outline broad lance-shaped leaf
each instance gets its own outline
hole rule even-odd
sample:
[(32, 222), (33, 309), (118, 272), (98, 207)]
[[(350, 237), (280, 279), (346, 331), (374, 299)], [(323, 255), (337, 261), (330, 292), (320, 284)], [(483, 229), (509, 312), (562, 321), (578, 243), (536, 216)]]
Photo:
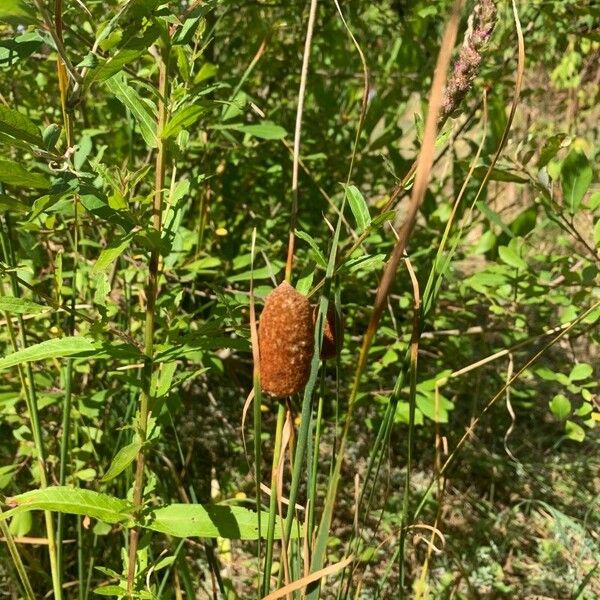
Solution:
[(33, 510), (46, 510), (69, 514), (85, 515), (109, 523), (124, 523), (128, 526), (133, 526), (132, 506), (128, 501), (94, 491), (64, 486), (54, 486), (30, 491), (7, 499), (6, 504), (13, 508), (0, 514), (0, 520), (4, 520), (20, 513)]
[[(243, 507), (224, 505), (172, 504), (153, 511), (146, 522), (141, 525), (148, 529), (181, 538), (194, 537), (240, 539), (251, 540), (258, 539), (258, 513)], [(267, 512), (261, 512), (261, 537), (266, 537), (267, 533), (269, 516)], [(275, 539), (281, 539), (281, 521), (277, 519), (275, 530)], [(297, 535), (298, 527), (293, 527), (292, 536)]]
[(327, 265), (326, 259), (314, 238), (307, 233), (301, 230), (296, 229), (295, 233), (297, 237), (307, 242), (313, 251), (315, 255), (315, 259), (317, 263), (321, 266), (326, 269)]
[[(173, 504), (154, 510), (147, 519), (139, 525), (145, 528), (177, 537), (194, 537), (240, 539), (253, 540), (258, 538), (258, 516), (256, 512), (238, 506), (187, 504)], [(89, 490), (65, 486), (53, 486), (43, 489), (33, 490), (7, 499), (5, 503), (11, 509), (0, 514), (0, 521), (31, 510), (46, 510), (68, 514), (84, 515), (109, 523), (122, 523), (127, 527), (135, 526), (131, 502), (105, 494)], [(268, 514), (264, 512), (261, 515), (261, 537), (266, 537), (268, 522)], [(275, 531), (275, 539), (281, 539), (281, 522), (277, 520)], [(292, 537), (297, 536), (299, 528), (295, 526), (292, 532)]]
[[(257, 124), (229, 124), (212, 126), (212, 129), (219, 130), (232, 130), (251, 135), (251, 136), (267, 140), (275, 140), (285, 138), (287, 134), (286, 130), (282, 127), (270, 121), (264, 121)], [(223, 115), (223, 119), (227, 118)]]
[(86, 86), (90, 86), (93, 81), (103, 82), (122, 70), (128, 64), (139, 58), (156, 39), (159, 33), (159, 27), (151, 26), (145, 31), (141, 37), (135, 37), (130, 39), (121, 47), (117, 50), (115, 54), (90, 71), (86, 79)]
[(0, 160), (0, 183), (20, 187), (43, 188), (47, 188), (51, 185), (46, 177), (39, 173), (32, 173), (27, 170), (17, 163), (11, 160)]
[(28, 205), (9, 196), (4, 194), (0, 194), (0, 211), (11, 211), (15, 213), (21, 213), (21, 214), (29, 212), (32, 208)]
[(129, 246), (134, 236), (134, 232), (131, 232), (122, 237), (112, 241), (109, 246), (102, 250), (92, 270), (92, 274), (96, 274), (108, 270), (109, 268), (114, 262)]
[[(109, 596), (113, 597), (117, 596), (121, 597), (125, 597), (127, 593), (127, 588), (115, 585), (107, 585), (105, 586), (98, 587), (93, 590), (94, 595), (105, 596)], [(140, 595), (135, 597), (141, 597)]]
[(15, 138), (38, 145), (42, 144), (42, 137), (39, 128), (24, 114), (16, 110), (0, 105), (0, 131), (5, 133)]
[(83, 336), (70, 336), (68, 337), (51, 339), (22, 349), (7, 355), (0, 359), (0, 370), (5, 369), (20, 364), (53, 358), (72, 356), (89, 356), (99, 351), (97, 347), (91, 339)]
[(141, 447), (141, 442), (137, 440), (120, 449), (115, 456), (108, 470), (101, 481), (105, 482), (114, 478), (127, 468), (135, 459)]
[(357, 229), (360, 234), (364, 230), (371, 224), (371, 218), (367, 204), (358, 188), (352, 185), (345, 186), (345, 187), (349, 204), (357, 224)]
[(27, 23), (35, 22), (35, 12), (32, 7), (27, 4), (24, 0), (0, 0), (0, 21), (4, 21), (20, 25)]
[(207, 109), (205, 105), (194, 104), (181, 109), (173, 115), (164, 128), (162, 132), (162, 137), (165, 138), (175, 136), (182, 130), (192, 125)]
[(34, 302), (22, 298), (10, 296), (0, 296), (0, 311), (16, 314), (38, 313), (50, 310), (50, 307), (44, 306)]
[(155, 118), (148, 109), (146, 104), (139, 98), (136, 92), (132, 87), (128, 85), (126, 77), (123, 73), (119, 73), (106, 80), (105, 84), (111, 93), (113, 93), (118, 100), (130, 110), (137, 122), (142, 136), (148, 146), (153, 148), (157, 147), (157, 140), (155, 132)]

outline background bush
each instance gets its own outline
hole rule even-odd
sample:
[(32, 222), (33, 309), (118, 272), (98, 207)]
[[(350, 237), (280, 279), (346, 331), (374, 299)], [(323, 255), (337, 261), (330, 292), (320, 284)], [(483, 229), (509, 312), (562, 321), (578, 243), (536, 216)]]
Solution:
[[(339, 359), (324, 364), (306, 393), (283, 404), (264, 396), (248, 414), (242, 443), (242, 409), (253, 386), (250, 303), (258, 305), (284, 276), (292, 202), (292, 148), (309, 3), (142, 0), (87, 2), (5, 0), (0, 7), (0, 186), (1, 232), (0, 485), (5, 512), (26, 501), (19, 493), (69, 485), (63, 504), (39, 491), (32, 499), (43, 512), (18, 511), (1, 526), (0, 597), (88, 598), (95, 593), (134, 598), (250, 598), (318, 569), (319, 532), (327, 544), (322, 566), (354, 558), (307, 594), (314, 598), (453, 598), (596, 598), (600, 593), (598, 558), (598, 360), (600, 196), (595, 177), (598, 152), (598, 8), (586, 1), (524, 2), (517, 6), (525, 41), (525, 74), (514, 122), (508, 116), (518, 83), (517, 27), (510, 4), (497, 2), (497, 22), (474, 81), (462, 104), (441, 124), (430, 181), (407, 251), (425, 305), (417, 312), (418, 366), (407, 360), (413, 328), (415, 290), (402, 260), (368, 354), (357, 395), (352, 389), (361, 348), (384, 268), (409, 205), (412, 180), (403, 181), (422, 146), (432, 78), (452, 2), (354, 1), (341, 6), (348, 30), (332, 2), (318, 3), (302, 122), (296, 251), (291, 282), (314, 302), (334, 304), (345, 322)], [(302, 414), (309, 425), (297, 496), (299, 524), (309, 515), (312, 568), (300, 542), (292, 540), (287, 557), (256, 541), (257, 472), (269, 488), (275, 440), (287, 411), (302, 444)], [(229, 516), (214, 517), (223, 534), (199, 538), (185, 519), (192, 504), (245, 507), (254, 539), (241, 541)], [(152, 508), (176, 504), (184, 521), (177, 532), (152, 532)], [(349, 32), (361, 47), (369, 73), (368, 103), (361, 126), (362, 64)], [(108, 511), (110, 496), (124, 502), (122, 519), (99, 515), (97, 502)], [(128, 568), (131, 529), (140, 532), (133, 580)], [(464, 2), (454, 62), (475, 3)], [(400, 199), (383, 218), (376, 219), (400, 181)], [(282, 475), (284, 496), (291, 494), (290, 450)], [(320, 287), (331, 254), (340, 268)], [(444, 231), (463, 185), (465, 189), (445, 241)], [(261, 494), (263, 528), (269, 520), (269, 495)], [(486, 178), (507, 127), (508, 140), (497, 162)], [(344, 214), (338, 241), (333, 234), (341, 206)], [(450, 454), (477, 418), (455, 456)], [(334, 513), (318, 527), (327, 507)], [(135, 499), (136, 479), (144, 507)]]

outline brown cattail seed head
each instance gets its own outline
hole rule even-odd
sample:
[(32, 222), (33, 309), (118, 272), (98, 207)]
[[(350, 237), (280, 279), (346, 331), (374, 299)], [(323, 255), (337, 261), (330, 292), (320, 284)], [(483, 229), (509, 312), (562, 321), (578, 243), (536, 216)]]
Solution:
[(308, 380), (314, 344), (314, 330), (311, 306), (307, 298), (295, 290), (288, 282), (283, 282), (268, 295), (260, 318), (258, 335), (259, 339), (260, 367), (261, 386), (263, 391), (275, 397), (285, 397), (301, 391)]
[[(321, 360), (327, 360), (335, 357), (337, 354), (338, 336), (341, 342), (343, 339), (343, 322), (340, 318), (339, 325), (339, 330), (336, 336), (336, 314), (334, 306), (329, 306), (326, 319), (324, 324), (323, 337), (320, 355)], [(313, 320), (315, 327), (318, 313), (318, 305), (313, 308)]]

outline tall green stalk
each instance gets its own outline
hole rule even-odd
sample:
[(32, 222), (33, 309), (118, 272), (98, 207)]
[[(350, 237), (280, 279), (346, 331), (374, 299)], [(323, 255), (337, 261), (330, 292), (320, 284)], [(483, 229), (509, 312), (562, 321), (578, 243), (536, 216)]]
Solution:
[[(58, 47), (62, 48), (57, 57), (58, 79), (67, 149), (73, 148), (75, 143), (73, 125), (74, 119), (73, 108), (68, 102), (71, 80), (77, 79), (77, 73), (70, 65), (63, 39), (63, 0), (54, 0), (54, 18), (51, 22), (49, 15), (40, 7), (48, 26), (52, 31)], [(62, 419), (62, 434), (60, 440), (59, 486), (65, 485), (67, 476), (70, 446), (72, 401), (73, 377), (73, 359), (68, 358), (64, 376), (65, 386)], [(79, 235), (78, 211), (79, 197), (75, 193), (73, 208), (74, 213), (73, 234), (70, 238), (73, 252), (71, 295), (71, 309), (67, 329), (68, 335), (75, 335), (75, 311), (76, 301)], [(61, 584), (64, 572), (64, 554), (63, 543), (65, 515), (59, 511), (57, 518), (56, 542), (57, 546), (57, 566)], [(78, 571), (81, 577), (83, 566), (80, 561), (82, 557), (82, 530), (79, 522), (81, 517), (77, 517)], [(78, 597), (82, 598), (81, 584)], [(73, 71), (70, 77), (69, 73), (71, 69)], [(56, 296), (60, 295), (59, 289)]]
[(5, 521), (0, 521), (0, 532), (4, 536), (4, 541), (7, 545), (16, 570), (19, 576), (20, 582), (21, 582), (26, 600), (35, 600), (35, 596), (29, 579), (26, 570), (22, 561), (16, 544), (8, 526)]
[[(142, 445), (137, 457), (133, 494), (134, 511), (139, 515), (143, 507), (143, 500), (145, 451), (144, 446), (147, 439), (149, 404), (152, 395), (151, 384), (153, 369), (154, 339), (160, 256), (158, 248), (154, 247), (150, 252), (148, 279), (146, 289), (146, 302), (144, 337), (144, 347), (145, 361), (142, 374), (142, 390), (140, 395), (137, 431)], [(162, 227), (163, 193), (166, 165), (166, 146), (161, 134), (167, 120), (168, 107), (167, 102), (169, 83), (169, 70), (170, 46), (168, 42), (161, 50), (158, 58), (159, 68), (159, 91), (158, 114), (156, 127), (157, 149), (155, 165), (155, 183), (152, 220), (153, 227), (159, 238)], [(140, 533), (138, 527), (133, 527), (130, 534), (127, 588), (129, 595), (134, 591), (137, 551)]]
[[(30, 420), (39, 469), (40, 486), (45, 489), (48, 485), (48, 479), (46, 471), (46, 456), (43, 439), (43, 434), (37, 406), (37, 397), (33, 372), (31, 364), (27, 363), (26, 367), (19, 365), (18, 370)], [(55, 600), (62, 600), (62, 593), (61, 580), (57, 560), (57, 550), (54, 523), (51, 511), (44, 511), (49, 556), (53, 589)], [(0, 240), (6, 264), (12, 266), (16, 264), (14, 249), (12, 245), (12, 231), (10, 215), (5, 213), (5, 227), (0, 227)], [(14, 351), (19, 350), (19, 342), (21, 348), (25, 348), (27, 344), (24, 321), (21, 315), (18, 315), (18, 342), (11, 318), (7, 319), (7, 325), (12, 345)], [(13, 270), (10, 275), (13, 295), (19, 298), (20, 290), (16, 278), (16, 274)]]
[(265, 562), (263, 571), (262, 594), (267, 595), (270, 590), (270, 581), (273, 557), (274, 536), (276, 520), (277, 498), (277, 493), (276, 488), (278, 484), (278, 479), (277, 474), (280, 457), (282, 440), (282, 434), (286, 412), (285, 405), (279, 401), (276, 428), (276, 433), (273, 454), (271, 477), (271, 493), (269, 505), (269, 519), (268, 523)]

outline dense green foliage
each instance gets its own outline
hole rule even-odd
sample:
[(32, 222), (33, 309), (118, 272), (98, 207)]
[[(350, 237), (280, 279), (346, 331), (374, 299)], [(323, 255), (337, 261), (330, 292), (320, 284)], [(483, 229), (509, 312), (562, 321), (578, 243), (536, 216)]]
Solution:
[[(591, 0), (509, 2), (400, 0), (317, 2), (313, 41), (305, 47), (311, 1), (1, 0), (0, 19), (0, 598), (36, 598), (257, 598), (331, 565), (326, 577), (303, 582), (288, 598), (597, 598), (600, 594), (599, 538), (600, 190), (597, 181), (600, 70), (599, 10)], [(296, 232), (291, 283), (315, 305), (315, 347), (320, 346), (323, 316), (334, 307), (340, 341), (338, 357), (325, 363), (315, 355), (305, 392), (280, 402), (261, 393), (252, 332), (266, 296), (285, 276), (290, 226)], [(462, 7), (448, 75), (461, 90), (447, 115), (431, 118), (442, 91), (431, 86), (444, 33), (451, 30), (453, 4)], [(421, 203), (412, 167), (435, 138), (434, 161)], [(300, 149), (298, 193), (292, 188), (295, 137)], [(407, 243), (396, 271), (390, 265), (404, 235)], [(307, 67), (306, 92), (299, 95), (303, 59)], [(456, 84), (465, 60), (472, 76)], [(419, 212), (413, 225), (407, 217), (417, 201)], [(297, 108), (302, 99), (301, 128), (296, 132)], [(427, 123), (440, 125), (430, 140)], [(518, 54), (521, 27), (526, 53)]]

